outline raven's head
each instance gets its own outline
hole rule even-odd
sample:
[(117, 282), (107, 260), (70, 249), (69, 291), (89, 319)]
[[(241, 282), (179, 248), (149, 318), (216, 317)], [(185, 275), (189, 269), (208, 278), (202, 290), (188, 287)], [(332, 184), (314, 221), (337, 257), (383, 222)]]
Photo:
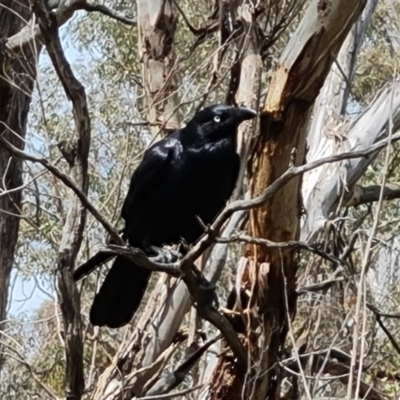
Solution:
[(237, 127), (244, 121), (254, 118), (257, 114), (251, 109), (243, 107), (235, 107), (227, 105), (216, 104), (207, 107), (197, 112), (187, 125), (188, 130), (184, 133), (190, 135), (195, 134), (197, 139), (203, 142), (216, 141), (230, 137), (234, 137), (237, 131)]

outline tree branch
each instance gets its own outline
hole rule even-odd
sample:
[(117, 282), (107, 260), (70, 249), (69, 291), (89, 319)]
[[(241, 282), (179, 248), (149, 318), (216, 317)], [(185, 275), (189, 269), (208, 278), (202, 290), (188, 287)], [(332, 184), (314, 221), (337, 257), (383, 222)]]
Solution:
[(167, 273), (172, 276), (176, 277), (180, 277), (179, 267), (179, 263), (162, 262), (164, 260), (160, 260), (160, 256), (152, 257), (147, 257), (145, 253), (141, 249), (128, 246), (122, 246), (114, 245), (110, 244), (108, 247), (100, 250), (99, 253), (120, 256), (127, 258), (139, 266), (146, 269), (153, 271), (163, 272)]
[(94, 206), (87, 197), (85, 193), (77, 186), (71, 178), (49, 162), (48, 160), (42, 157), (34, 156), (24, 152), (11, 144), (2, 136), (0, 136), (0, 143), (6, 147), (10, 153), (19, 158), (36, 163), (39, 163), (60, 180), (75, 193), (81, 202), (102, 225), (114, 241), (119, 244), (124, 245), (122, 240), (117, 231)]
[(248, 235), (233, 235), (229, 237), (218, 237), (215, 239), (217, 243), (239, 243), (254, 244), (265, 247), (269, 248), (290, 249), (301, 249), (306, 250), (318, 255), (323, 258), (337, 265), (343, 264), (344, 261), (338, 258), (319, 249), (317, 245), (310, 245), (304, 242), (296, 241), (276, 242), (261, 238), (255, 238)]
[[(182, 277), (195, 300), (203, 304), (199, 309), (200, 315), (219, 329), (225, 338), (243, 367), (247, 364), (244, 350), (229, 322), (214, 308), (210, 306), (210, 302), (204, 302), (204, 291), (200, 291), (198, 270), (192, 268), (194, 262), (215, 240), (218, 233), (228, 218), (236, 211), (252, 209), (264, 203), (293, 178), (306, 172), (325, 164), (350, 159), (366, 157), (384, 148), (389, 140), (385, 139), (362, 150), (338, 154), (328, 157), (297, 167), (291, 167), (277, 179), (260, 195), (250, 200), (241, 200), (230, 203), (218, 217), (203, 237), (183, 258), (179, 263)], [(31, 161), (40, 163), (73, 190), (77, 196), (99, 222), (101, 222), (108, 232), (117, 243), (123, 245), (122, 241), (117, 232), (101, 215), (89, 201), (83, 191), (78, 188), (69, 177), (50, 164), (46, 159), (32, 156), (14, 147), (1, 136), (0, 141), (16, 156)], [(392, 142), (400, 139), (400, 132), (391, 138)], [(71, 97), (70, 89), (64, 84), (67, 93)], [(200, 278), (206, 281), (201, 273)]]
[[(366, 158), (387, 146), (388, 139), (384, 139), (370, 146), (368, 146), (361, 150), (341, 153), (327, 157), (296, 167), (289, 167), (284, 174), (283, 174), (269, 186), (258, 196), (249, 200), (240, 200), (232, 202), (223, 210), (209, 229), (209, 231), (192, 249), (184, 258), (195, 261), (214, 240), (223, 225), (230, 216), (237, 211), (243, 210), (247, 210), (258, 207), (270, 198), (293, 178), (297, 176), (326, 164), (333, 163), (349, 159)], [(0, 136), (0, 142), (15, 156), (29, 161), (39, 163), (51, 172), (58, 178), (68, 187), (73, 190), (82, 203), (103, 226), (110, 235), (116, 244), (124, 245), (124, 244), (117, 231), (98, 211), (84, 194), (67, 175), (51, 164), (44, 158), (30, 155), (17, 148), (8, 142), (4, 137)], [(400, 132), (391, 137), (392, 144), (400, 139)]]
[[(132, 26), (136, 26), (136, 21), (128, 18), (122, 13), (111, 9), (103, 5), (98, 5), (88, 1), (82, 0), (62, 0), (58, 1), (49, 1), (48, 4), (49, 9), (55, 9), (55, 11), (49, 12), (56, 17), (57, 27), (59, 27), (66, 23), (73, 15), (78, 10), (94, 11), (99, 12), (119, 21)], [(39, 26), (37, 24), (33, 25), (33, 21), (31, 20), (28, 25), (23, 28), (20, 32), (8, 38), (5, 44), (5, 51), (7, 56), (12, 57), (33, 44), (34, 40), (44, 40)]]
[[(258, 207), (264, 203), (283, 187), (291, 180), (297, 176), (326, 164), (350, 159), (361, 158), (367, 158), (371, 155), (384, 148), (388, 143), (388, 139), (384, 139), (376, 143), (361, 150), (349, 152), (345, 152), (327, 157), (296, 167), (290, 167), (258, 196), (248, 200), (240, 200), (230, 203), (220, 214), (208, 230), (209, 231), (183, 259), (187, 259), (196, 260), (202, 253), (213, 241), (225, 222), (234, 212), (242, 210), (247, 210)], [(400, 139), (400, 132), (391, 137), (392, 144)]]
[(89, 1), (87, 1), (82, 4), (81, 9), (82, 9), (89, 12), (98, 12), (103, 14), (116, 20), (128, 25), (132, 26), (136, 26), (137, 24), (136, 20), (131, 19), (127, 18), (126, 14), (115, 10), (113, 10), (103, 5), (99, 4), (94, 4)]
[(183, 382), (184, 379), (190, 371), (194, 365), (198, 362), (201, 357), (208, 349), (212, 345), (222, 337), (220, 335), (215, 338), (210, 340), (190, 355), (178, 368), (168, 375), (163, 377), (153, 385), (153, 386), (147, 393), (148, 396), (153, 395), (159, 395), (167, 393)]
[(371, 304), (367, 303), (367, 308), (371, 311), (376, 315), (382, 317), (396, 319), (400, 319), (400, 313), (384, 313), (379, 310), (374, 306)]
[(315, 292), (323, 290), (326, 290), (333, 286), (335, 283), (340, 282), (344, 280), (343, 277), (338, 277), (340, 278), (329, 279), (322, 282), (307, 286), (297, 290), (297, 294), (299, 295), (306, 294), (310, 292)]
[[(373, 185), (365, 187), (357, 185), (353, 188), (353, 192), (351, 196), (344, 205), (344, 207), (356, 207), (363, 204), (379, 201), (381, 186), (379, 185)], [(391, 200), (400, 198), (400, 182), (387, 183), (383, 189), (383, 200)]]
[(194, 387), (190, 388), (177, 392), (168, 394), (151, 396), (140, 397), (132, 400), (166, 400), (171, 399), (177, 397), (181, 397), (187, 394), (189, 394), (204, 387), (204, 385), (199, 385)]
[[(305, 204), (307, 212), (301, 235), (302, 240), (309, 242), (314, 240), (324, 226), (330, 212), (338, 207), (340, 201), (342, 201), (343, 191), (352, 188), (379, 153), (370, 153), (371, 157), (346, 162), (342, 165), (326, 166), (319, 171), (317, 179), (312, 184), (312, 192), (306, 197)], [(400, 130), (400, 82), (388, 82), (376, 96), (367, 109), (352, 123), (351, 128), (345, 128), (343, 146), (353, 151), (366, 147), (387, 135), (390, 120), (393, 124), (393, 132)], [(391, 107), (392, 96), (394, 101)]]
[(390, 332), (386, 327), (381, 319), (381, 316), (378, 314), (376, 314), (376, 318), (379, 325), (386, 335), (394, 348), (399, 355), (400, 355), (400, 346), (396, 341), (392, 334)]
[[(80, 400), (83, 394), (85, 385), (83, 361), (83, 342), (82, 325), (80, 309), (80, 296), (72, 276), (78, 254), (82, 241), (86, 221), (87, 209), (80, 204), (80, 200), (71, 192), (69, 208), (62, 234), (57, 261), (56, 288), (62, 314), (65, 338), (65, 354), (66, 364), (65, 383), (66, 399)], [(33, 9), (38, 21), (38, 25), (49, 55), (67, 96), (72, 102), (76, 135), (76, 139), (73, 143), (75, 157), (70, 173), (79, 186), (81, 192), (86, 195), (89, 186), (88, 171), (88, 159), (91, 135), (91, 126), (84, 87), (75, 77), (69, 64), (63, 52), (58, 32), (58, 25), (56, 16), (47, 10), (42, 0), (34, 0)]]

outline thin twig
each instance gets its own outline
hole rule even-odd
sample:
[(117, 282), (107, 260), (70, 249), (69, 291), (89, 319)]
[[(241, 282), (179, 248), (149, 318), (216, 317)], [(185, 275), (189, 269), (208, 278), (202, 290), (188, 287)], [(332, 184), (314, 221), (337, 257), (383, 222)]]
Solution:
[[(88, 1), (80, 0), (71, 0), (69, 1), (55, 1), (51, 8), (55, 8), (55, 10), (51, 12), (57, 19), (58, 27), (60, 27), (64, 24), (74, 15), (75, 11), (82, 10), (99, 12), (112, 18), (134, 27), (136, 25), (136, 21), (128, 18), (122, 13), (111, 9), (103, 5), (94, 4)], [(30, 21), (26, 26), (17, 33), (7, 39), (5, 46), (5, 52), (7, 56), (12, 57), (31, 45), (35, 40), (44, 40), (38, 24), (33, 25), (33, 21)]]
[(130, 26), (136, 26), (138, 21), (128, 18), (125, 13), (110, 9), (110, 8), (105, 6), (101, 4), (95, 4), (89, 1), (87, 1), (82, 4), (81, 9), (90, 12), (98, 12)]
[(24, 152), (11, 144), (2, 136), (0, 136), (0, 143), (4, 145), (14, 156), (29, 161), (40, 164), (48, 170), (68, 187), (73, 190), (81, 202), (102, 225), (115, 242), (122, 245), (124, 244), (117, 231), (96, 208), (89, 200), (79, 187), (78, 188), (71, 178), (49, 162), (48, 160), (42, 157), (34, 156)]
[[(362, 262), (361, 272), (357, 292), (357, 299), (355, 313), (355, 320), (353, 338), (352, 358), (351, 362), (348, 388), (347, 395), (351, 399), (353, 374), (356, 363), (357, 355), (359, 328), (359, 321), (361, 310), (362, 299), (364, 299), (364, 307), (365, 305), (366, 286), (365, 278), (370, 260), (372, 244), (375, 233), (378, 226), (383, 200), (384, 189), (385, 187), (391, 149), (391, 144), (396, 135), (393, 135), (393, 121), (392, 116), (394, 91), (392, 87), (390, 102), (390, 112), (388, 138), (386, 140), (387, 144), (387, 148), (382, 178), (380, 195), (374, 217), (373, 225), (368, 238), (364, 255)], [(357, 379), (357, 383), (355, 391), (355, 398), (358, 398), (360, 387), (362, 371), (362, 365), (365, 342), (366, 317), (363, 314), (363, 322), (361, 338), (360, 361), (359, 360), (360, 365), (358, 369)], [(393, 86), (395, 83), (395, 78), (398, 72), (395, 70), (393, 81)]]
[(300, 360), (299, 354), (294, 336), (293, 329), (291, 321), (290, 310), (288, 300), (287, 285), (287, 281), (284, 269), (282, 258), (282, 251), (281, 254), (281, 271), (284, 281), (284, 290), (285, 308), (288, 327), (288, 334), (292, 343), (292, 347), (294, 354), (296, 362), (297, 362), (300, 373), (301, 378), (303, 382), (303, 385), (306, 397), (308, 400), (312, 400), (311, 394), (308, 385), (307, 379)]
[(237, 242), (239, 243), (254, 244), (265, 247), (269, 248), (290, 249), (301, 249), (306, 250), (318, 255), (323, 258), (335, 264), (336, 265), (340, 265), (344, 263), (344, 261), (336, 257), (321, 250), (315, 245), (310, 245), (304, 242), (298, 241), (275, 242), (267, 239), (261, 238), (255, 238), (248, 235), (233, 235), (229, 237), (218, 237), (214, 240), (218, 243), (233, 243)]
[(176, 397), (180, 397), (193, 392), (197, 390), (201, 389), (204, 387), (204, 383), (203, 385), (199, 385), (191, 388), (186, 389), (181, 391), (168, 394), (149, 396), (142, 397), (136, 398), (131, 399), (133, 400), (162, 400), (171, 399)]
[(374, 306), (368, 303), (367, 304), (367, 308), (371, 310), (372, 312), (378, 316), (387, 318), (400, 319), (400, 313), (384, 313), (380, 311)]

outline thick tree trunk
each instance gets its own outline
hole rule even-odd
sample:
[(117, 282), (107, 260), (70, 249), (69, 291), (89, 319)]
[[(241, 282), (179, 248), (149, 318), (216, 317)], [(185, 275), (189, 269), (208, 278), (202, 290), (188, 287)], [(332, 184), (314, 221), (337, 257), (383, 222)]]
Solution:
[[(307, 161), (310, 162), (343, 151), (350, 151), (346, 146), (346, 140), (349, 122), (346, 118), (346, 112), (349, 94), (354, 77), (357, 57), (364, 39), (366, 30), (377, 5), (378, 0), (369, 0), (362, 15), (349, 34), (340, 51), (336, 62), (333, 66), (316, 101), (313, 112), (313, 116), (308, 135), (308, 142)], [(343, 190), (336, 186), (327, 191), (327, 182), (333, 180), (343, 182), (344, 170), (343, 163), (333, 164), (315, 169), (305, 174), (303, 181), (303, 199), (306, 212), (301, 236), (303, 240), (313, 241), (320, 230), (324, 225), (326, 216), (332, 209), (338, 197), (343, 196)], [(369, 141), (363, 143), (364, 147), (373, 142)], [(321, 191), (321, 185), (326, 186)], [(315, 206), (318, 199), (319, 205)], [(331, 198), (328, 205), (327, 200)]]
[[(16, 147), (23, 149), (25, 144), (26, 125), (34, 82), (36, 78), (36, 62), (37, 56), (30, 48), (12, 60), (4, 60), (0, 53), (0, 135), (2, 135)], [(5, 328), (2, 322), (5, 320), (8, 297), (10, 278), (18, 236), (20, 217), (20, 210), (22, 194), (22, 161), (10, 155), (6, 149), (0, 147), (0, 331)], [(7, 38), (18, 32), (24, 26), (24, 21), (30, 19), (31, 12), (28, 1), (3, 0), (0, 9), (0, 38)], [(3, 360), (0, 356), (0, 373)]]
[[(286, 48), (273, 76), (261, 118), (260, 134), (255, 149), (250, 172), (252, 196), (256, 196), (286, 171), (290, 164), (301, 165), (304, 161), (307, 130), (313, 104), (337, 54), (351, 27), (362, 11), (365, 4), (362, 0), (339, 0), (334, 2), (314, 0), (310, 5), (301, 23)], [(248, 245), (247, 250), (247, 267), (243, 276), (241, 300), (244, 309), (249, 308), (250, 312), (244, 313), (242, 328), (248, 348), (250, 368), (246, 376), (240, 374), (229, 354), (222, 356), (213, 383), (211, 399), (240, 399), (244, 396), (254, 399), (280, 398), (280, 375), (275, 363), (280, 359), (288, 330), (288, 318), (293, 318), (296, 308), (295, 277), (297, 266), (296, 251), (265, 248)], [(292, 180), (264, 205), (251, 213), (248, 231), (251, 236), (265, 238), (275, 241), (297, 240), (300, 234), (301, 198), (301, 178)]]

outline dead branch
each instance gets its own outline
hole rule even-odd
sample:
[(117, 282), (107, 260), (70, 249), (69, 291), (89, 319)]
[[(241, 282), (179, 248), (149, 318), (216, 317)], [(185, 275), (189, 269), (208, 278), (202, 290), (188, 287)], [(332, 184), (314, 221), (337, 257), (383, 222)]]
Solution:
[[(348, 385), (349, 377), (350, 367), (340, 362), (332, 361), (328, 361), (328, 362), (323, 372), (337, 377), (344, 385)], [(362, 380), (360, 382), (359, 392), (360, 398), (364, 399), (375, 400), (381, 400), (384, 398), (383, 393), (372, 387), (372, 385)], [(357, 383), (353, 383), (353, 389), (355, 387)]]
[[(139, 257), (135, 261), (145, 268), (147, 267), (154, 270), (162, 270), (165, 272), (172, 272), (174, 268), (179, 268), (183, 273), (183, 279), (187, 285), (195, 301), (206, 305), (200, 309), (200, 315), (205, 319), (209, 321), (221, 331), (229, 344), (233, 346), (232, 348), (238, 359), (245, 363), (241, 364), (246, 366), (246, 359), (244, 350), (228, 321), (212, 307), (210, 307), (201, 291), (202, 287), (198, 285), (198, 281), (199, 275), (196, 276), (192, 267), (195, 259), (190, 253), (179, 263), (179, 267), (172, 265), (165, 265), (161, 266), (151, 262), (146, 258), (142, 257), (138, 250), (132, 250), (123, 249), (120, 254), (124, 256), (129, 253), (130, 257)], [(27, 160), (40, 163), (72, 189), (82, 202), (85, 207), (90, 206), (89, 210), (95, 217), (100, 216), (103, 226), (112, 229), (107, 229), (110, 234), (114, 235), (118, 243), (122, 241), (117, 232), (101, 215), (89, 201), (84, 192), (77, 187), (69, 177), (50, 164), (46, 159), (32, 156), (21, 151), (14, 147), (2, 137), (0, 137), (0, 143), (3, 143), (15, 156), (23, 158)], [(203, 244), (202, 250), (198, 256), (209, 246), (207, 241), (207, 246)], [(111, 252), (118, 251), (114, 248), (104, 252)], [(206, 280), (201, 273), (200, 279)]]
[[(212, 234), (207, 233), (185, 257), (193, 260), (197, 259), (213, 240), (225, 222), (234, 212), (242, 210), (249, 210), (257, 207), (263, 204), (291, 180), (296, 177), (306, 172), (319, 167), (325, 164), (332, 163), (344, 160), (359, 158), (368, 158), (369, 155), (373, 154), (382, 149), (388, 144), (388, 139), (384, 139), (376, 143), (361, 150), (350, 152), (345, 152), (327, 157), (296, 167), (290, 167), (258, 196), (248, 200), (240, 200), (230, 203), (221, 213), (209, 229)], [(391, 137), (392, 143), (400, 139), (400, 132)]]
[(109, 247), (99, 251), (104, 254), (119, 255), (128, 258), (141, 267), (156, 271), (165, 272), (176, 277), (181, 277), (187, 286), (200, 315), (216, 327), (223, 335), (225, 339), (238, 359), (241, 366), (245, 369), (247, 364), (244, 349), (229, 322), (217, 309), (213, 307), (212, 302), (217, 298), (213, 287), (196, 267), (191, 257), (186, 257), (181, 260), (174, 263), (162, 263), (152, 260), (146, 256), (142, 250), (127, 246), (123, 247), (114, 245), (109, 245)]
[[(355, 151), (345, 152), (326, 157), (297, 167), (292, 166), (269, 186), (258, 196), (249, 200), (240, 200), (230, 203), (221, 213), (209, 229), (209, 231), (185, 257), (187, 259), (196, 260), (210, 244), (214, 242), (216, 236), (226, 221), (234, 212), (242, 210), (249, 210), (257, 207), (264, 203), (292, 179), (300, 175), (326, 164), (333, 163), (345, 160), (360, 158), (366, 158), (387, 146), (388, 139), (384, 139), (370, 146), (368, 146), (361, 150)], [(42, 157), (33, 156), (22, 151), (11, 144), (5, 138), (0, 136), (0, 142), (15, 156), (32, 162), (39, 163), (51, 172), (58, 178), (68, 187), (73, 190), (82, 203), (103, 226), (115, 242), (123, 246), (123, 242), (115, 228), (102, 216), (89, 200), (85, 194), (80, 190), (70, 178), (56, 167), (48, 162), (48, 160)], [(392, 136), (391, 140), (392, 144), (400, 139), (400, 132)]]
[(400, 355), (400, 345), (398, 344), (393, 336), (385, 325), (382, 320), (382, 317), (399, 319), (400, 318), (400, 314), (389, 314), (381, 313), (377, 308), (370, 304), (367, 304), (367, 308), (375, 314), (377, 322), (388, 338), (394, 348), (399, 355)]
[(342, 277), (338, 277), (340, 278), (331, 279), (305, 287), (298, 290), (297, 293), (298, 295), (310, 293), (308, 292), (314, 292), (321, 291), (321, 290), (325, 291), (332, 287), (335, 283), (343, 281), (345, 279)]
[(128, 246), (109, 245), (109, 246), (103, 249), (100, 249), (98, 253), (108, 255), (116, 255), (123, 256), (129, 259), (140, 267), (148, 269), (152, 271), (164, 272), (169, 274), (174, 277), (180, 277), (180, 266), (175, 262), (166, 262), (159, 256), (151, 257), (147, 257), (141, 249)]
[[(333, 348), (328, 350), (321, 350), (317, 352), (313, 352), (312, 354), (303, 354), (299, 356), (302, 359), (312, 356), (317, 358), (316, 363), (323, 365), (323, 373), (331, 375), (333, 379), (339, 379), (343, 385), (347, 385), (349, 378), (350, 365), (351, 361), (351, 356), (345, 352), (337, 348)], [(374, 388), (365, 381), (361, 380), (360, 385), (360, 398), (374, 400), (382, 400), (384, 397), (383, 393)], [(288, 366), (285, 369), (292, 373), (297, 374), (298, 372), (296, 361), (292, 358), (281, 363)], [(329, 358), (328, 362), (324, 365), (324, 359), (327, 355)], [(352, 386), (355, 387), (356, 383)]]
[[(230, 203), (221, 213), (209, 229), (212, 234), (208, 233), (199, 242), (184, 258), (195, 261), (214, 240), (216, 235), (226, 221), (234, 212), (242, 210), (248, 210), (258, 207), (271, 197), (292, 179), (304, 173), (326, 164), (333, 163), (345, 160), (360, 158), (366, 158), (387, 146), (388, 139), (384, 139), (370, 146), (368, 146), (361, 150), (355, 151), (345, 152), (327, 157), (296, 167), (290, 167), (277, 179), (258, 196), (249, 200), (240, 200)], [(5, 138), (0, 136), (0, 142), (15, 156), (32, 162), (39, 163), (51, 172), (64, 183), (68, 187), (73, 190), (82, 203), (103, 226), (115, 242), (124, 245), (115, 228), (102, 216), (92, 204), (87, 197), (75, 184), (69, 177), (57, 168), (49, 163), (47, 159), (40, 157), (30, 155), (20, 150), (8, 142)], [(392, 144), (400, 139), (400, 132), (392, 136), (391, 140)]]

